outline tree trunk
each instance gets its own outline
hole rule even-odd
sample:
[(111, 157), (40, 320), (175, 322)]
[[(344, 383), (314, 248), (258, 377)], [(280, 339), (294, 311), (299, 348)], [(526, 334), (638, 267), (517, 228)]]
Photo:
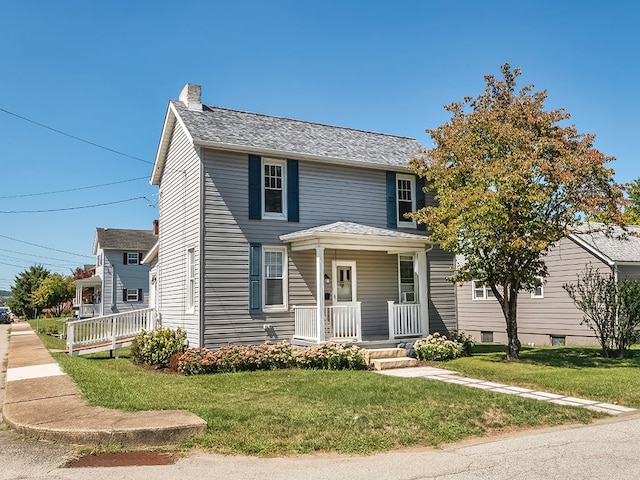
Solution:
[(505, 287), (505, 295), (503, 307), (503, 311), (506, 321), (508, 341), (506, 355), (506, 360), (518, 360), (521, 346), (521, 343), (518, 338), (517, 327), (517, 305), (518, 291), (512, 286)]

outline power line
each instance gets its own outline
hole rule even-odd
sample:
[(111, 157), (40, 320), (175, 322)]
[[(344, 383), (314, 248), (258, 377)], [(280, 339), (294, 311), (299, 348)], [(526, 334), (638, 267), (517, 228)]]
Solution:
[(131, 182), (148, 178), (148, 176), (139, 177), (130, 179), (107, 183), (95, 185), (80, 187), (69, 189), (46, 192), (24, 194), (4, 196), (0, 196), (0, 199), (7, 199), (29, 197), (47, 195), (52, 194), (73, 192), (83, 190), (102, 187)]
[(94, 259), (94, 257), (87, 255), (79, 254), (62, 250), (33, 243), (27, 241), (21, 240), (4, 235), (0, 234), (0, 237), (14, 241), (20, 243), (37, 247), (70, 255), (75, 256)]
[(84, 139), (59, 130), (41, 123), (35, 121), (21, 115), (12, 112), (2, 108), (0, 108), (0, 111), (21, 119), (28, 122), (49, 130), (76, 140), (93, 146), (122, 156), (130, 158), (134, 160), (149, 164), (153, 164), (154, 163), (149, 161), (138, 157), (130, 155), (108, 147)]
[[(16, 260), (20, 262), (24, 262), (30, 264), (35, 263), (28, 260), (16, 257), (3, 255), (0, 255), (0, 259), (3, 260), (7, 260), (12, 261)], [(67, 268), (72, 270), (73, 268), (69, 265), (62, 265), (45, 262), (37, 262), (39, 263), (50, 266), (58, 268), (67, 269)]]
[(151, 202), (143, 196), (141, 197), (135, 197), (133, 198), (115, 201), (97, 204), (81, 206), (52, 209), (32, 210), (22, 210), (4, 211), (0, 211), (0, 214), (16, 214), (39, 213), (49, 213), (54, 212), (75, 210), (91, 208), (123, 203), (142, 199), (147, 200), (150, 204)]
[(68, 260), (64, 259), (58, 258), (32, 254), (27, 253), (19, 251), (15, 251), (7, 249), (0, 248), (0, 251), (14, 253), (25, 256), (35, 257), (58, 261), (66, 262)]

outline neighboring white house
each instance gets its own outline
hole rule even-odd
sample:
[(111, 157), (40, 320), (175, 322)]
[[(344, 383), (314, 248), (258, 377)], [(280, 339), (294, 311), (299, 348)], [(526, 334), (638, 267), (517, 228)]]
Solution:
[(149, 304), (149, 266), (142, 263), (142, 259), (157, 242), (157, 237), (153, 230), (141, 230), (97, 228), (92, 253), (97, 257), (93, 276), (75, 281), (76, 289), (76, 296), (74, 300), (74, 307), (79, 318), (99, 316), (147, 308)]
[(268, 340), (291, 340), (303, 343), (318, 343), (329, 340), (360, 340), (397, 339), (456, 329), (455, 286), (446, 280), (454, 268), (453, 256), (434, 246), (424, 228), (403, 215), (435, 201), (432, 192), (424, 192), (424, 180), (412, 175), (407, 168), (410, 160), (422, 154), (423, 148), (415, 139), (202, 105), (200, 85), (187, 84), (177, 101), (169, 102), (150, 183), (159, 186), (159, 248), (144, 261), (157, 262), (152, 277), (157, 294), (156, 307), (164, 325), (186, 329), (190, 345), (212, 347), (234, 343), (258, 343)]
[[(627, 234), (617, 228), (611, 236), (604, 233), (602, 224), (585, 223), (579, 230), (558, 242), (549, 252), (545, 259), (549, 275), (534, 292), (521, 292), (518, 299), (518, 336), (521, 342), (543, 345), (580, 344), (597, 344), (597, 339), (589, 328), (582, 324), (583, 314), (575, 305), (563, 287), (564, 283), (575, 283), (588, 264), (604, 272), (611, 272), (621, 279), (640, 279), (640, 227), (627, 227)], [(472, 335), (479, 341), (505, 343), (507, 338), (505, 321), (499, 304), (489, 288), (476, 281), (457, 285), (458, 320), (460, 330)]]

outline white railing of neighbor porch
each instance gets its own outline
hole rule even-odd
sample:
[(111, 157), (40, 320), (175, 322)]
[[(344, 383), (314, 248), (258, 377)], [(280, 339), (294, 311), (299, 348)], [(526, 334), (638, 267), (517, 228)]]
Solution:
[(134, 337), (144, 330), (152, 330), (156, 325), (155, 308), (136, 310), (111, 315), (71, 321), (67, 323), (67, 347), (69, 354), (74, 355), (82, 353), (88, 353), (88, 350), (80, 351), (81, 348), (96, 346), (92, 351), (107, 350), (114, 350), (120, 345), (120, 341)]
[[(349, 305), (327, 306), (324, 309), (324, 320), (323, 324), (327, 326), (329, 330), (328, 335), (328, 340), (333, 341), (362, 341), (361, 328), (361, 302), (355, 302)], [(295, 325), (294, 338), (307, 341), (315, 342), (319, 342), (317, 315), (317, 310), (315, 306), (294, 306), (295, 318)]]
[(421, 304), (397, 304), (393, 301), (388, 301), (389, 337), (391, 341), (402, 337), (412, 337), (423, 335), (421, 324)]

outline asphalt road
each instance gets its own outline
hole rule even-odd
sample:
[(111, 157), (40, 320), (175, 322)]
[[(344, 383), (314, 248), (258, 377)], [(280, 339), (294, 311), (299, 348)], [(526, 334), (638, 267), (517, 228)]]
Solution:
[[(124, 478), (133, 480), (191, 478), (215, 478), (257, 480), (327, 480), (347, 478), (351, 480), (407, 480), (446, 479), (457, 480), (586, 479), (640, 479), (640, 413), (631, 415), (623, 415), (586, 425), (553, 428), (452, 445), (439, 449), (412, 449), (362, 457), (347, 457), (333, 454), (279, 458), (232, 457), (195, 453), (170, 466), (65, 469), (60, 467), (74, 454), (74, 448), (24, 439), (5, 429), (0, 429), (0, 479), (85, 479), (90, 480)], [(0, 358), (4, 360), (0, 379), (0, 401), (3, 396), (7, 338), (5, 325), (0, 325)]]

